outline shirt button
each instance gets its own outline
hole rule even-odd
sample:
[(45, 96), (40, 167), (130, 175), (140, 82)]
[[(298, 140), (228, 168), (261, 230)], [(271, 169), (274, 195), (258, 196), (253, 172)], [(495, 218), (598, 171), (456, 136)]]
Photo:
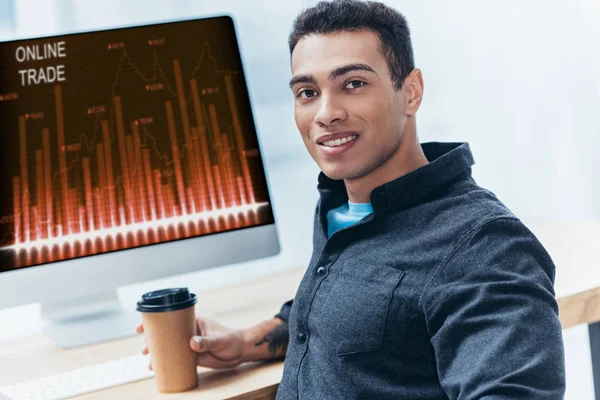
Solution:
[(297, 334), (297, 339), (299, 343), (304, 343), (306, 340), (306, 334), (302, 332), (301, 332)]
[(326, 270), (323, 266), (319, 266), (321, 267), (317, 268), (316, 272), (318, 276), (324, 276), (326, 274)]

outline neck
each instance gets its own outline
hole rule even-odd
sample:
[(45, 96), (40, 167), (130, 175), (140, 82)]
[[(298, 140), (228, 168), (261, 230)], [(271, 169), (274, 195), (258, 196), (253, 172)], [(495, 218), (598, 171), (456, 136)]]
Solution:
[(382, 164), (366, 175), (353, 179), (346, 179), (344, 181), (348, 195), (349, 201), (353, 203), (366, 203), (370, 202), (370, 195), (373, 189), (386, 183), (396, 179), (428, 163), (428, 161), (418, 141), (415, 128), (411, 132), (407, 131), (397, 151), (387, 160)]

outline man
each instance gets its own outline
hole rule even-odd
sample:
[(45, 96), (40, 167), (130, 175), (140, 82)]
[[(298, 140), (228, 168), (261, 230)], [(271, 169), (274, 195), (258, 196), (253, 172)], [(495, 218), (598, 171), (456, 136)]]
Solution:
[(245, 361), (285, 357), (284, 372), (277, 399), (562, 399), (565, 391), (564, 355), (561, 328), (553, 289), (555, 266), (536, 238), (492, 193), (478, 186), (471, 176), (472, 156), (467, 143), (418, 143), (415, 118), (423, 96), (423, 76), (415, 67), (408, 26), (402, 15), (380, 3), (345, 0), (318, 4), (299, 15), (289, 39), (296, 123), (306, 147), (322, 171), (318, 178), (320, 197), (315, 214), (314, 247), (310, 264), (293, 301), (286, 303), (275, 318), (245, 330), (232, 330), (208, 319), (198, 318), (198, 335), (189, 342), (198, 355), (198, 364), (214, 368), (233, 367)]

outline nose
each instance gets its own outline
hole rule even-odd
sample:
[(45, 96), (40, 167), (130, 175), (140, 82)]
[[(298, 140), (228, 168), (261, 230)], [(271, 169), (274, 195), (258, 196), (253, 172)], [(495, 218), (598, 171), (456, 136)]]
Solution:
[(322, 127), (331, 125), (335, 123), (344, 121), (347, 117), (347, 113), (343, 106), (338, 102), (331, 96), (327, 96), (321, 95), (321, 104), (319, 110), (314, 118), (314, 122), (318, 125)]

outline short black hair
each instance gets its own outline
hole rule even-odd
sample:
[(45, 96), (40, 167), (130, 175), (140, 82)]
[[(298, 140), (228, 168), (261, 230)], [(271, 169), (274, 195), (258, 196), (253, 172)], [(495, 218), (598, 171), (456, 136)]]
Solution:
[(311, 34), (325, 34), (346, 31), (356, 32), (354, 31), (369, 30), (379, 35), (381, 43), (381, 51), (387, 61), (392, 81), (397, 90), (401, 89), (404, 79), (415, 68), (413, 51), (408, 24), (405, 17), (397, 11), (379, 2), (371, 1), (347, 0), (335, 0), (330, 2), (322, 1), (314, 6), (303, 11), (298, 15), (293, 25), (293, 29), (288, 40), (291, 56), (295, 47), (300, 39)]

